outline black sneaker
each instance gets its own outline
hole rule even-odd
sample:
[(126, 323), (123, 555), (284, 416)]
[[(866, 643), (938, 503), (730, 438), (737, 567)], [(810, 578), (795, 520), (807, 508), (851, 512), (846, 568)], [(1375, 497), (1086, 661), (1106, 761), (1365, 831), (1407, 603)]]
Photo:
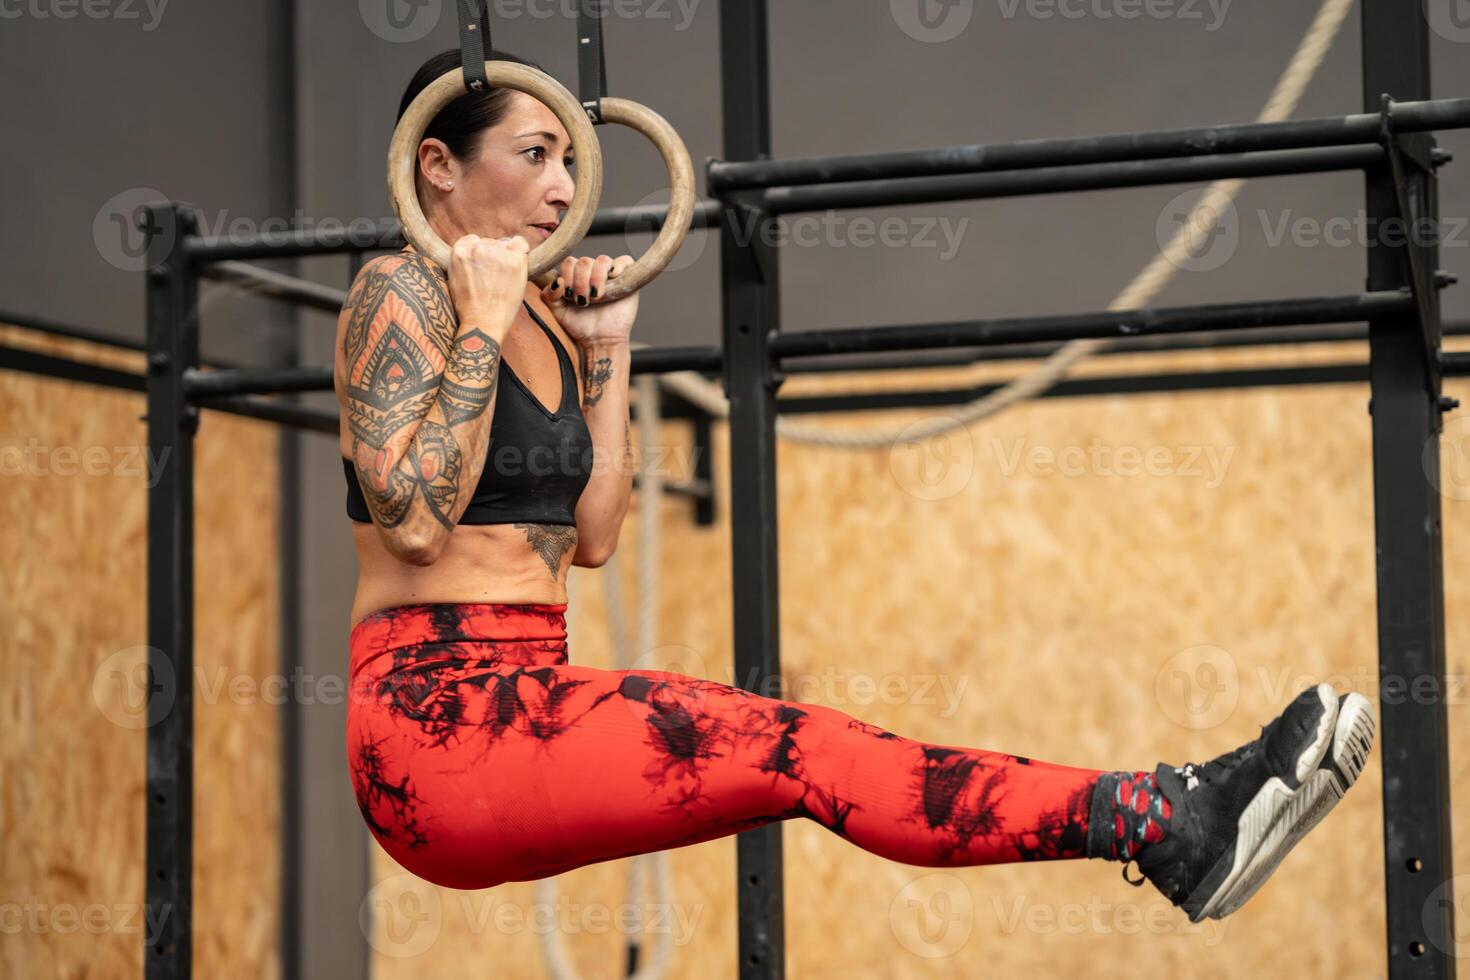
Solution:
[(1260, 888), (1291, 849), (1316, 826), (1337, 803), (1362, 772), (1375, 737), (1376, 723), (1370, 703), (1363, 695), (1353, 692), (1338, 697), (1338, 713), (1331, 747), (1301, 793), (1308, 802), (1300, 806), (1278, 847), (1257, 850), (1257, 858), (1247, 869), (1244, 880), (1213, 914), (1217, 918), (1223, 918), (1240, 908)]
[(1360, 774), (1373, 741), (1375, 724), (1367, 699), (1353, 692), (1340, 698), (1329, 685), (1322, 684), (1302, 692), (1254, 741), (1204, 764), (1178, 767), (1161, 764), (1156, 771), (1157, 783), (1173, 809), (1166, 837), (1141, 849), (1136, 859), (1142, 876), (1133, 885), (1149, 880), (1193, 921), (1225, 917), (1238, 909), (1259, 889), (1294, 845), (1332, 809)]

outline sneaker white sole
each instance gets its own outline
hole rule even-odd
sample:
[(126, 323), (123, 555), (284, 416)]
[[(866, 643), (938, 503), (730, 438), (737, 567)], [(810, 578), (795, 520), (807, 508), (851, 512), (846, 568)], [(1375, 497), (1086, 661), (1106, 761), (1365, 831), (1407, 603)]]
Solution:
[(1336, 695), (1331, 693), (1333, 703), (1323, 722), (1331, 737), (1325, 751), (1316, 740), (1298, 759), (1297, 774), (1307, 773), (1295, 791), (1279, 778), (1268, 780), (1240, 818), (1233, 870), (1200, 911), (1199, 918), (1222, 918), (1235, 912), (1257, 892), (1295, 845), (1329, 813), (1361, 773), (1374, 740), (1376, 724), (1369, 702), (1361, 694), (1349, 693), (1338, 706)]

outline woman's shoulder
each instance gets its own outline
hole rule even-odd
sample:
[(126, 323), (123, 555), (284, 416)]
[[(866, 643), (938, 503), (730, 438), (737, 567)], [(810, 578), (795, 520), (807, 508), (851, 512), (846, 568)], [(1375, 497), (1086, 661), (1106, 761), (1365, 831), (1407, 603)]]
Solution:
[(390, 288), (401, 294), (435, 302), (449, 302), (449, 292), (447, 276), (443, 269), (425, 256), (411, 251), (401, 251), (377, 256), (366, 262), (357, 272), (348, 293), (346, 305), (350, 307), (366, 301), (372, 303), (380, 299), (383, 292)]
[(408, 279), (421, 278), (432, 281), (447, 288), (447, 274), (444, 269), (428, 257), (414, 251), (406, 249), (401, 251), (377, 256), (366, 262), (358, 272), (358, 277), (369, 276), (403, 277)]

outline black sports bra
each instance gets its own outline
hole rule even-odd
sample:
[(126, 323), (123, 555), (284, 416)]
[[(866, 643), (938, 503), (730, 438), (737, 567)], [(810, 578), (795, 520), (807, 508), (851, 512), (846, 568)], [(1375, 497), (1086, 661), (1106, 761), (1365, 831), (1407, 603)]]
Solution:
[[(499, 375), (512, 383), (499, 385), (493, 411), (486, 463), (472, 497), (458, 524), (529, 523), (575, 525), (575, 505), (589, 480), (593, 461), (593, 444), (578, 398), (578, 385), (571, 359), (562, 343), (527, 303), (526, 309), (554, 346), (561, 367), (562, 401), (555, 414), (548, 411), (502, 358)], [(368, 524), (372, 520), (351, 459), (342, 459), (347, 485), (347, 515), (354, 521)]]

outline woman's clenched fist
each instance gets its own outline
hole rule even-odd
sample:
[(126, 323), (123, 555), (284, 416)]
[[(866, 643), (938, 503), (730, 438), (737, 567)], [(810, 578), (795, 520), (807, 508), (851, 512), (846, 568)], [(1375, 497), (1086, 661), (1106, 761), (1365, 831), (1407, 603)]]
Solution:
[(507, 333), (519, 312), (525, 293), (527, 283), (529, 244), (520, 236), (497, 240), (470, 234), (459, 239), (453, 244), (449, 277), (450, 295), (461, 327), (474, 326), (501, 338)]

